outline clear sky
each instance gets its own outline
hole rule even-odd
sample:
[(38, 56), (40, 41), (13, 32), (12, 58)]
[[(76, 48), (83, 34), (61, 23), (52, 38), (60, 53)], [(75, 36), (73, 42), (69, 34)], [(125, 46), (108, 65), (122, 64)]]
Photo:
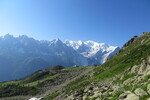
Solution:
[(80, 40), (84, 41), (91, 40), (98, 42), (104, 42), (108, 44), (121, 47), (125, 42), (135, 35), (139, 35), (143, 32), (150, 31), (150, 0), (0, 0), (0, 35), (4, 35), (8, 33), (16, 36), (24, 34), (37, 39), (44, 40), (42, 39), (50, 40), (56, 38), (60, 38), (62, 41), (67, 40)]

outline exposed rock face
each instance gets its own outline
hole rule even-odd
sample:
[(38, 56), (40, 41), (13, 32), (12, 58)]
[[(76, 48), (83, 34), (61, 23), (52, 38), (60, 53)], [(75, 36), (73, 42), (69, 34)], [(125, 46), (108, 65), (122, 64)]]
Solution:
[(138, 39), (138, 36), (134, 36), (134, 37), (130, 39), (127, 43), (124, 44), (123, 48), (125, 48), (130, 45), (130, 44), (136, 40), (137, 37)]
[(134, 65), (131, 70), (131, 74), (133, 74), (137, 72), (139, 67), (140, 66)]
[(150, 56), (148, 56), (147, 60), (143, 60), (143, 64), (142, 62), (139, 68), (138, 73), (138, 74), (143, 75), (143, 77), (150, 75)]

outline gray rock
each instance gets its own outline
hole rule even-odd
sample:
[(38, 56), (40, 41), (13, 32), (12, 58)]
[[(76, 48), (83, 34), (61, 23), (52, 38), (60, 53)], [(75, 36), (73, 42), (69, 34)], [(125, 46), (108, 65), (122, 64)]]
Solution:
[(85, 100), (89, 97), (86, 95), (85, 95), (81, 98), (84, 100)]
[(103, 99), (97, 98), (94, 100), (101, 100)]
[(121, 100), (139, 100), (139, 97), (129, 91), (126, 92), (120, 95), (118, 99)]
[(130, 73), (133, 74), (138, 72), (139, 66), (135, 65), (132, 67), (132, 68)]
[(76, 100), (82, 100), (82, 96), (79, 96), (74, 99)]
[(121, 87), (119, 86), (113, 86), (112, 89), (114, 92), (120, 91), (121, 89)]
[(138, 88), (134, 91), (136, 95), (141, 96), (147, 95), (147, 94), (143, 89), (139, 88)]
[(146, 99), (149, 100), (150, 100), (150, 98)]
[(97, 98), (101, 96), (103, 94), (101, 92), (97, 91), (95, 92), (94, 93), (93, 98)]
[(150, 71), (150, 66), (147, 62), (149, 61), (146, 62), (144, 59), (140, 66), (138, 73), (139, 74), (144, 74)]
[(94, 87), (93, 91), (99, 91), (99, 87)]
[(123, 85), (128, 85), (132, 83), (135, 79), (134, 78), (130, 78), (126, 80), (123, 82)]
[(124, 93), (120, 95), (118, 99), (121, 100), (125, 99), (125, 97), (126, 99), (128, 94), (126, 93)]
[(75, 100), (75, 97), (73, 95), (71, 95), (69, 96), (64, 100)]

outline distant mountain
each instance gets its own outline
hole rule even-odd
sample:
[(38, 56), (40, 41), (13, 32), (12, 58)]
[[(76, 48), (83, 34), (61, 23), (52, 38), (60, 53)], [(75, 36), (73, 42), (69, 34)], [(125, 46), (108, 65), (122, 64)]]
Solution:
[(74, 42), (76, 41), (68, 41), (62, 42), (61, 40), (57, 39), (50, 41), (45, 40), (39, 41), (24, 35), (17, 37), (13, 37), (12, 35), (8, 34), (0, 38), (0, 81), (4, 81), (18, 79), (28, 75), (38, 70), (41, 70), (47, 68), (47, 67), (57, 65), (61, 65), (69, 67), (76, 65), (80, 66), (95, 65), (101, 64), (105, 62), (108, 58), (118, 52), (119, 48), (117, 47), (110, 46), (104, 43), (98, 43), (91, 41), (84, 42), (80, 41)]
[(107, 43), (99, 43), (92, 41), (88, 41), (84, 42), (80, 41), (65, 41), (64, 43), (68, 46), (73, 48), (76, 51), (83, 56), (87, 58), (88, 62), (89, 65), (93, 65), (97, 64), (95, 65), (104, 64), (102, 63), (106, 62), (106, 60), (112, 56), (116, 53), (117, 53), (119, 49), (120, 48), (116, 46), (112, 46), (105, 44)]

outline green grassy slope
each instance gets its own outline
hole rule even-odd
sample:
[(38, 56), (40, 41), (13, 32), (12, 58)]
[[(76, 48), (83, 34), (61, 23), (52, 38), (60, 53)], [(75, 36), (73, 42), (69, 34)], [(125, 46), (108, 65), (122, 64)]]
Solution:
[[(69, 68), (61, 66), (53, 66), (55, 67), (51, 67), (44, 70), (38, 71), (33, 74), (26, 77), (20, 80), (15, 81), (1, 82), (0, 85), (0, 98), (4, 97), (21, 96), (31, 96), (41, 94), (42, 91), (43, 93), (43, 87), (49, 87), (50, 82), (56, 82), (54, 81), (58, 82), (56, 81), (61, 77), (65, 75), (67, 76), (70, 72), (75, 73), (79, 71), (81, 71), (90, 67), (73, 67)], [(71, 79), (69, 75), (67, 78), (66, 76), (66, 79), (69, 78)], [(54, 85), (56, 84), (52, 84), (52, 86)], [(65, 80), (61, 80), (64, 81), (65, 83)]]

